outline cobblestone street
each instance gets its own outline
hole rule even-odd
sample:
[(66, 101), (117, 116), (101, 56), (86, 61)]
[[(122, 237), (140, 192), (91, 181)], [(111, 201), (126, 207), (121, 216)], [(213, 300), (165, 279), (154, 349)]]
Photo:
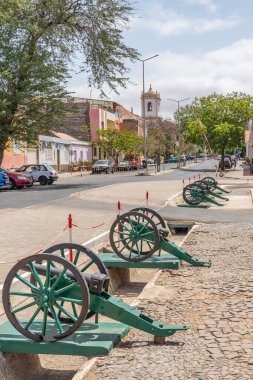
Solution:
[[(210, 380), (228, 379), (252, 380), (253, 376), (253, 302), (252, 298), (253, 286), (252, 261), (253, 239), (253, 225), (215, 224), (197, 226), (187, 239), (183, 247), (191, 254), (199, 258), (212, 260), (212, 268), (193, 268), (186, 264), (178, 271), (165, 271), (160, 274), (154, 286), (156, 290), (161, 290), (159, 297), (142, 297), (138, 306), (145, 314), (150, 315), (157, 320), (171, 324), (187, 324), (190, 329), (186, 332), (178, 333), (167, 339), (165, 345), (153, 345), (152, 336), (132, 330), (119, 347), (112, 351), (108, 357), (100, 358), (97, 362), (98, 370), (92, 379), (146, 379), (163, 379), (180, 380), (187, 379)], [(152, 287), (148, 289), (152, 292)]]

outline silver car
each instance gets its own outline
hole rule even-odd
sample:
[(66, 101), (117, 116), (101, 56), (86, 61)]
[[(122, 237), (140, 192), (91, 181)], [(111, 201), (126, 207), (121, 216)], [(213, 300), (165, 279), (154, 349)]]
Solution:
[(38, 182), (42, 185), (51, 185), (52, 183), (58, 179), (58, 174), (56, 170), (51, 166), (47, 164), (35, 164), (31, 165), (24, 165), (15, 171), (19, 172), (23, 172), (33, 177), (33, 182)]
[(97, 160), (93, 166), (92, 167), (92, 173), (94, 174), (98, 173), (100, 174), (103, 172), (108, 173), (106, 174), (113, 173), (114, 173), (114, 164), (112, 161), (108, 160)]

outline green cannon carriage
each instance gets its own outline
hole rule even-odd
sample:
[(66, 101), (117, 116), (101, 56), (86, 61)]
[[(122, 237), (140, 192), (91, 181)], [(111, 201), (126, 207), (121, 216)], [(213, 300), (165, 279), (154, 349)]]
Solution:
[(211, 266), (211, 262), (208, 260), (202, 260), (193, 257), (180, 247), (178, 246), (167, 238), (169, 232), (164, 221), (160, 215), (152, 210), (147, 208), (139, 208), (118, 216), (112, 225), (110, 231), (110, 243), (113, 250), (120, 258), (129, 262), (141, 262), (146, 260), (156, 253), (162, 258), (161, 251), (167, 252), (180, 260), (185, 261), (193, 266)]
[[(204, 202), (211, 203), (218, 206), (223, 206), (224, 204), (218, 202), (213, 198), (218, 198), (222, 200), (228, 201), (229, 199), (221, 195), (221, 193), (227, 193), (229, 192), (218, 186), (216, 181), (211, 177), (205, 177), (204, 179), (196, 181), (195, 182), (184, 187), (183, 192), (183, 198), (185, 202), (189, 205), (193, 207), (197, 207)], [(219, 190), (219, 193), (214, 190)]]
[[(129, 305), (119, 298), (108, 292), (110, 280), (105, 267), (97, 255), (85, 247), (71, 243), (54, 245), (44, 253), (30, 256), (19, 261), (10, 271), (5, 280), (3, 290), (3, 304), (6, 315), (13, 326), (23, 335), (35, 341), (44, 343), (57, 341), (67, 337), (77, 331), (81, 324), (85, 326), (83, 322), (95, 315), (95, 323), (98, 323), (98, 314), (102, 315), (158, 337), (167, 337), (178, 331), (183, 331), (187, 330), (187, 325), (168, 325), (160, 323), (145, 315), (137, 309)], [(67, 259), (70, 250), (72, 249), (73, 263)]]

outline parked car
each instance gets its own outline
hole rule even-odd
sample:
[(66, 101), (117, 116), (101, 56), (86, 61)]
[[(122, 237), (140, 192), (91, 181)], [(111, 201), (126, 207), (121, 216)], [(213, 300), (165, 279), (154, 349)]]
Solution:
[(16, 170), (16, 172), (20, 173), (24, 173), (32, 177), (34, 182), (38, 182), (42, 185), (51, 185), (55, 181), (58, 179), (58, 174), (56, 170), (51, 166), (47, 164), (33, 164), (31, 165), (24, 165)]
[(92, 173), (94, 174), (98, 173), (100, 174), (103, 172), (108, 173), (106, 174), (113, 173), (114, 173), (114, 164), (112, 161), (108, 160), (97, 160), (93, 166), (92, 167)]
[(118, 169), (119, 171), (123, 171), (130, 170), (131, 168), (129, 161), (120, 161), (118, 165)]
[(11, 185), (8, 175), (4, 172), (0, 172), (0, 190), (9, 189), (10, 189)]
[(177, 163), (178, 161), (178, 159), (174, 156), (169, 156), (171, 157), (167, 157), (164, 161), (164, 163)]
[(16, 189), (14, 188), (20, 189), (24, 187), (29, 187), (33, 186), (33, 179), (29, 176), (25, 174), (20, 174), (15, 172), (9, 171), (1, 167), (0, 168), (0, 172), (6, 173), (9, 178), (10, 184), (10, 189)]
[(182, 161), (186, 161), (187, 159), (185, 155), (182, 155), (180, 159)]
[[(232, 165), (232, 160), (231, 162), (230, 158), (226, 157), (224, 157), (224, 168), (231, 169)], [(219, 162), (219, 169), (221, 169), (221, 159)]]
[(142, 162), (137, 156), (133, 156), (130, 155), (126, 156), (125, 155), (125, 160), (129, 161), (129, 162), (131, 169), (134, 169), (137, 170), (139, 166), (140, 167), (142, 166)]

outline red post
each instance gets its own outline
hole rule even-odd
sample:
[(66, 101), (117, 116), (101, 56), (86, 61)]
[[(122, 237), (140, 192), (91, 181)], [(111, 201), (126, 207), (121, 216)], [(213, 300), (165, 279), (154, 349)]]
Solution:
[[(72, 243), (72, 229), (73, 225), (72, 220), (72, 216), (73, 215), (69, 214), (68, 219), (69, 236), (69, 242)], [(71, 247), (69, 250), (69, 254), (70, 262), (73, 262), (73, 252)]]
[[(120, 215), (121, 205), (120, 201), (119, 200), (117, 204), (118, 216)], [(120, 224), (119, 222), (117, 226), (119, 232), (120, 229)]]
[[(148, 208), (149, 197), (149, 193), (147, 190), (146, 192), (146, 207)], [(147, 217), (148, 216), (148, 212), (146, 212)]]

